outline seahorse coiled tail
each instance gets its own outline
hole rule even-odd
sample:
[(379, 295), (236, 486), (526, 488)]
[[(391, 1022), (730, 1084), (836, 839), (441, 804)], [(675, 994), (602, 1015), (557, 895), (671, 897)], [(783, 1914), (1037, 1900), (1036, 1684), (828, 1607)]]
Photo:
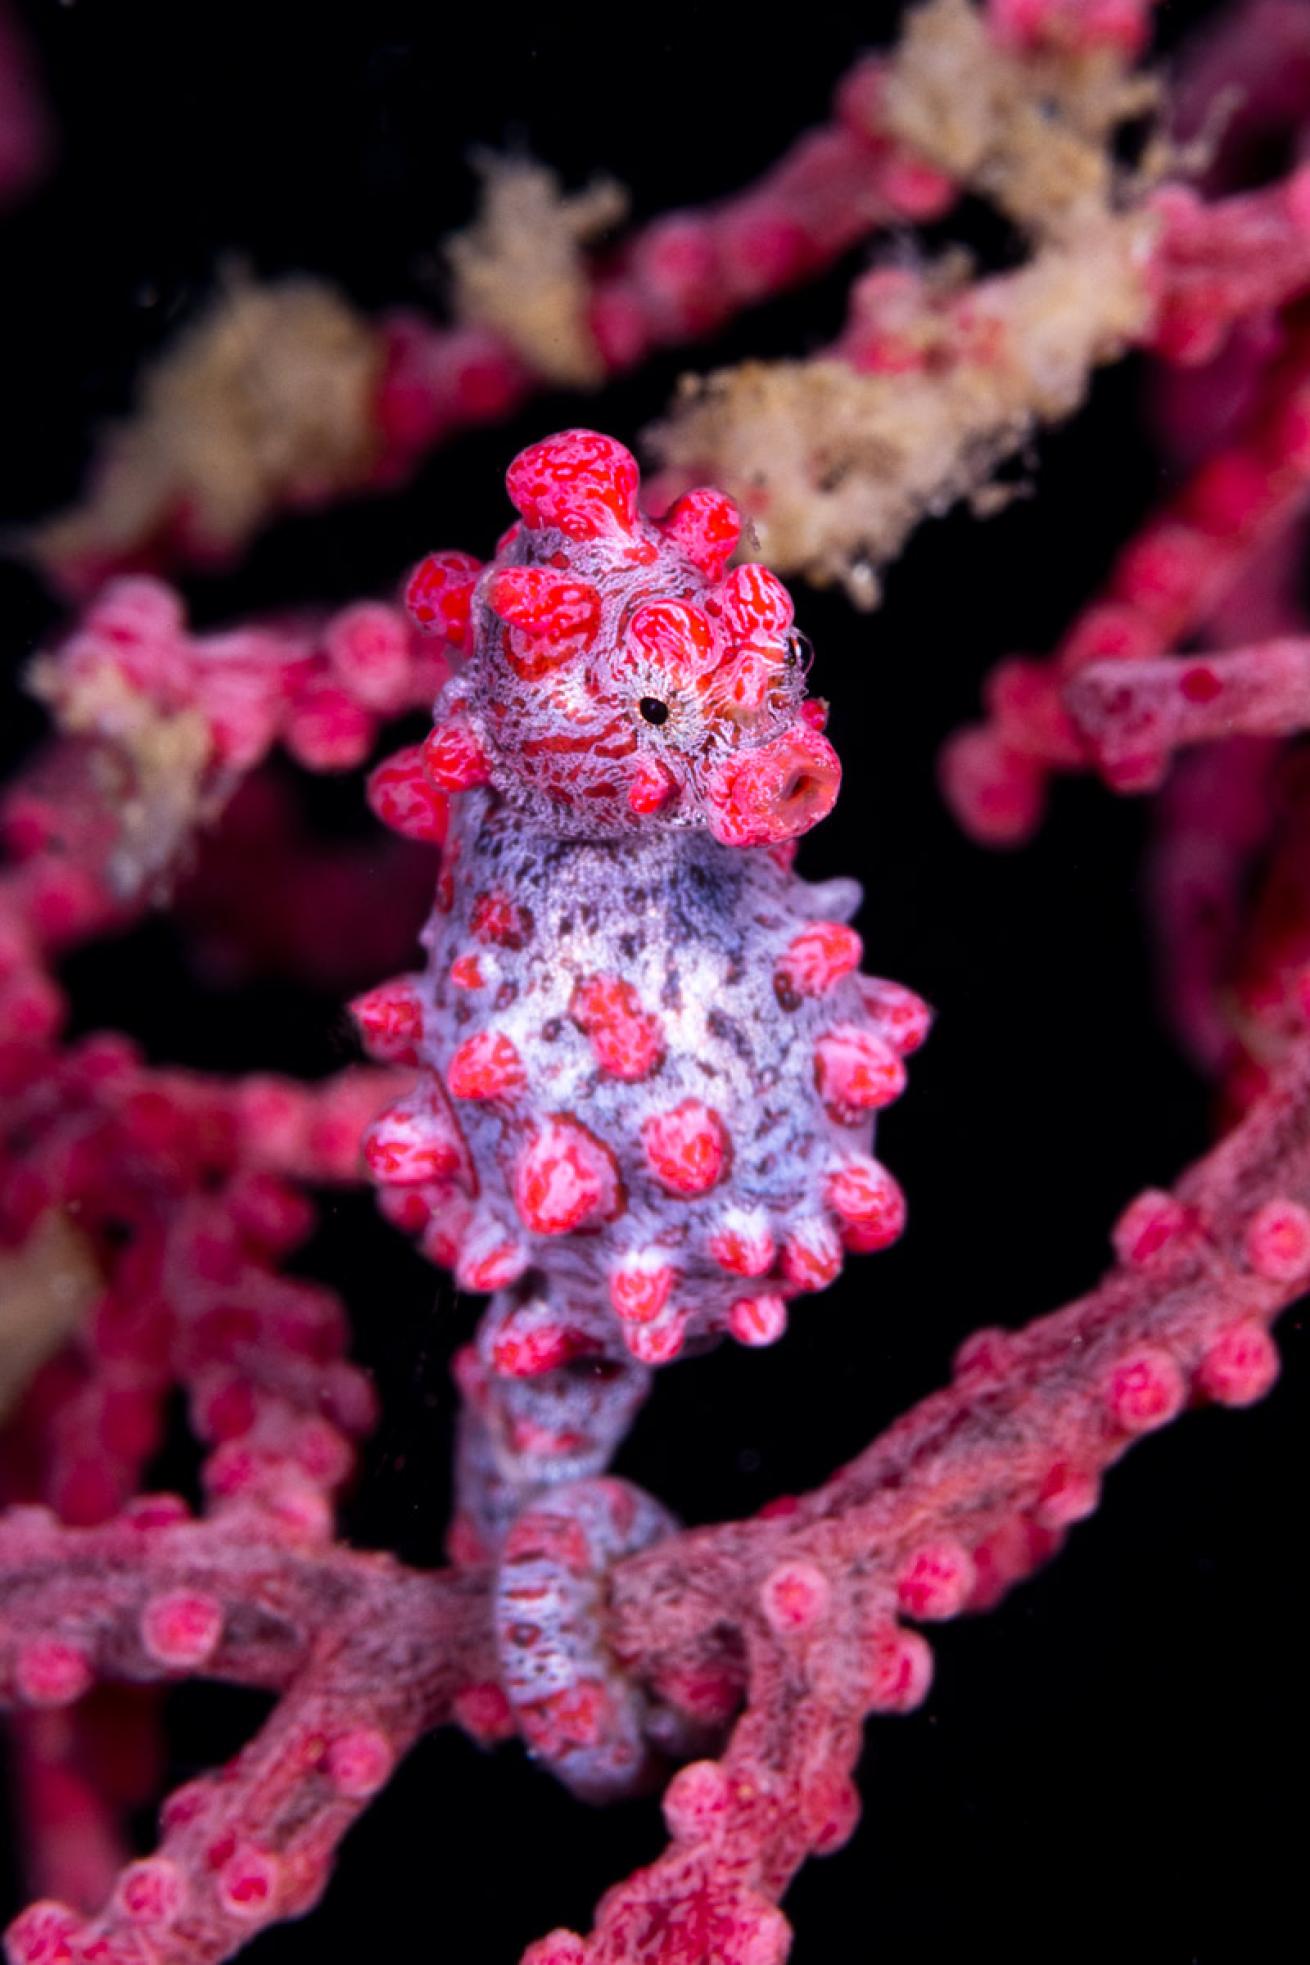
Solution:
[(484, 1526), (538, 1484), (603, 1467), (651, 1368), (728, 1333), (749, 1346), (777, 1340), (793, 1297), (831, 1284), (847, 1251), (882, 1248), (902, 1230), (904, 1198), (872, 1153), (874, 1114), (904, 1087), (904, 1056), (927, 1034), (928, 1011), (907, 989), (860, 974), (861, 940), (847, 924), (861, 897), (854, 881), (808, 884), (790, 869), (795, 840), (833, 807), (841, 766), (823, 733), (824, 705), (806, 697), (808, 654), (784, 586), (759, 564), (728, 565), (741, 531), (734, 503), (712, 489), (687, 492), (660, 521), (639, 512), (637, 464), (620, 443), (577, 429), (532, 445), (511, 464), (507, 488), (520, 515), (488, 565), (448, 552), (425, 559), (409, 582), (410, 608), (462, 656), (425, 744), (387, 761), (373, 779), (374, 808), (400, 829), (445, 843), (423, 974), (384, 984), (353, 1006), (372, 1052), (421, 1067), (415, 1091), (376, 1123), (365, 1148), (389, 1209), (467, 1289), (493, 1294), (463, 1380), (483, 1423), (470, 1479), (505, 1495), (480, 1509)]

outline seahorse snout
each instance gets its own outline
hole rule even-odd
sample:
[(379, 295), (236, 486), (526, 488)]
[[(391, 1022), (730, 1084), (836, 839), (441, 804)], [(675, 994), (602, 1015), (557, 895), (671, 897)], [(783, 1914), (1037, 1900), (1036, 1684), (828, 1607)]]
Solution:
[(724, 846), (743, 847), (774, 844), (800, 835), (827, 816), (837, 797), (841, 775), (840, 761), (828, 741), (815, 730), (801, 723), (759, 747), (734, 753), (713, 767), (705, 784), (706, 819), (713, 836)]

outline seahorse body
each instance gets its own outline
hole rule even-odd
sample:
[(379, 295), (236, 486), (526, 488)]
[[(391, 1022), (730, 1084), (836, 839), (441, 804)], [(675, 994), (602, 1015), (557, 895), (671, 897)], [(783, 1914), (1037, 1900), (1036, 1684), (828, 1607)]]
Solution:
[(486, 569), (456, 554), (424, 561), (410, 585), (411, 606), (467, 652), (440, 698), (417, 792), (414, 760), (396, 760), (388, 780), (405, 810), (436, 788), (455, 797), (422, 976), (385, 986), (355, 1007), (372, 1048), (422, 1065), (417, 1091), (375, 1126), (367, 1151), (391, 1205), (467, 1289), (494, 1293), (464, 1380), (486, 1429), (465, 1453), (484, 1533), (536, 1485), (603, 1467), (652, 1367), (728, 1333), (750, 1345), (780, 1337), (791, 1297), (831, 1283), (847, 1249), (881, 1248), (901, 1231), (905, 1206), (894, 1180), (871, 1156), (874, 1112), (903, 1087), (902, 1056), (926, 1034), (927, 1011), (907, 990), (859, 975), (860, 941), (846, 923), (861, 898), (852, 881), (810, 885), (790, 871), (791, 842), (832, 807), (840, 769), (805, 691), (805, 656), (785, 589), (761, 566), (726, 567), (739, 535), (735, 507), (715, 491), (689, 492), (660, 523), (638, 513), (636, 463), (618, 443), (575, 430), (530, 447), (510, 467), (509, 491), (522, 516)]

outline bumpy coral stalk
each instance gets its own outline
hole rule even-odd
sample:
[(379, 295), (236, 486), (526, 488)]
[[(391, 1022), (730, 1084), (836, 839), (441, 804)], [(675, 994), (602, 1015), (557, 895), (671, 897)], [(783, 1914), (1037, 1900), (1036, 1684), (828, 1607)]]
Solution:
[[(961, 823), (978, 838), (1001, 845), (1029, 836), (1039, 821), (1049, 778), (1055, 771), (1083, 768), (1093, 759), (1064, 701), (1064, 692), (1082, 672), (1101, 662), (1149, 662), (1199, 630), (1213, 616), (1247, 571), (1305, 511), (1310, 490), (1310, 341), (1301, 326), (1268, 376), (1236, 437), (1207, 459), (1165, 509), (1152, 517), (1120, 554), (1102, 594), (1080, 616), (1048, 663), (1015, 658), (996, 667), (987, 685), (988, 722), (954, 737), (942, 755), (942, 786)], [(1130, 687), (1125, 687), (1124, 707), (1134, 706)], [(1085, 715), (1096, 714), (1088, 696)]]
[(81, 593), (123, 568), (230, 561), (270, 516), (408, 477), (423, 455), (461, 430), (507, 416), (538, 387), (599, 382), (635, 367), (654, 350), (710, 334), (744, 308), (811, 277), (868, 235), (892, 224), (939, 217), (956, 195), (949, 179), (888, 133), (880, 105), (886, 63), (865, 58), (841, 81), (830, 120), (802, 136), (756, 183), (709, 206), (667, 213), (639, 228), (600, 261), (580, 252), (578, 235), (598, 213), (594, 200), (561, 200), (550, 174), (502, 163), (491, 170), (488, 206), (474, 227), (450, 243), (458, 270), (458, 318), (448, 326), (409, 309), (369, 322), (323, 282), (297, 276), (262, 288), (237, 281), (179, 340), (145, 382), (134, 420), (108, 433), (83, 503), (35, 530), (32, 550), (59, 584)]
[(1095, 765), (1109, 784), (1119, 791), (1147, 790), (1159, 785), (1174, 753), (1185, 747), (1240, 735), (1268, 737), (1291, 735), (1310, 726), (1310, 639), (1290, 638), (1222, 652), (1177, 658), (1099, 662), (1086, 669), (1065, 692), (1065, 703)]
[(125, 1869), (105, 1910), (89, 1920), (57, 1903), (37, 1903), (12, 1924), (6, 1942), (11, 1965), (50, 1965), (56, 1958), (208, 1965), (237, 1951), (262, 1925), (309, 1910), (323, 1889), (337, 1842), (417, 1736), (447, 1718), (458, 1691), (492, 1676), (485, 1584), (450, 1574), (428, 1577), (405, 1571), (387, 1559), (271, 1538), (258, 1518), (194, 1524), (168, 1496), (139, 1501), (122, 1519), (94, 1531), (60, 1529), (38, 1509), (0, 1516), (0, 1564), (5, 1610), (0, 1629), (0, 1697), (20, 1706), (49, 1707), (75, 1700), (95, 1677), (168, 1682), (191, 1672), (277, 1691), (281, 1698), (272, 1719), (225, 1770), (176, 1792), (164, 1806), (158, 1853)]
[(1033, 245), (1031, 260), (1014, 271), (968, 283), (958, 258), (928, 272), (878, 268), (853, 288), (848, 326), (833, 347), (805, 360), (750, 364), (686, 382), (669, 418), (650, 437), (674, 487), (704, 475), (734, 493), (756, 526), (762, 554), (775, 569), (826, 583), (839, 579), (861, 606), (878, 599), (878, 576), (920, 520), (985, 487), (992, 473), (1041, 426), (1067, 417), (1083, 399), (1092, 372), (1150, 330), (1160, 222), (1150, 207), (1117, 184), (1110, 153), (1115, 127), (1150, 101), (1150, 91), (1124, 74), (1125, 45), (1109, 37), (1090, 50), (1055, 29), (1063, 10), (1030, 13), (1030, 33), (992, 32), (966, 0), (935, 0), (911, 13), (885, 102), (891, 125), (947, 174), (1005, 210)]
[(615, 1965), (717, 1958), (752, 1965), (786, 1956), (787, 1927), (773, 1907), (801, 1860), (844, 1842), (859, 1813), (851, 1779), (865, 1713), (906, 1711), (925, 1695), (932, 1665), (925, 1639), (905, 1626), (987, 1607), (1059, 1546), (1068, 1527), (1094, 1511), (1102, 1475), (1132, 1444), (1197, 1400), (1244, 1406), (1267, 1392), (1278, 1368), (1268, 1324), (1310, 1282), (1310, 1047), (1303, 1035), (1276, 1087), (1232, 1136), (1167, 1192), (1141, 1195), (1115, 1229), (1119, 1264), (1095, 1293), (1018, 1332), (981, 1331), (960, 1350), (953, 1385), (923, 1402), (824, 1487), (752, 1522), (689, 1532), (617, 1565), (612, 1588), (615, 1650), (670, 1697), (693, 1703), (744, 1672), (746, 1709), (722, 1758), (684, 1768), (665, 1795), (671, 1850), (602, 1901), (594, 1935), (586, 1942), (559, 1934), (528, 1954), (534, 1965)]
[[(370, 1383), (346, 1358), (348, 1319), (333, 1292), (276, 1272), (315, 1224), (304, 1185), (358, 1178), (362, 1131), (405, 1079), (356, 1067), (313, 1087), (271, 1075), (234, 1082), (148, 1066), (128, 1040), (103, 1034), (60, 1045), (65, 1006), (54, 968), (66, 950), (139, 919), (183, 869), (195, 838), (279, 737), (301, 760), (328, 770), (359, 761), (381, 717), (430, 696), (446, 672), (439, 648), (392, 608), (367, 602), (326, 619), (200, 636), (189, 634), (177, 597), (155, 582), (115, 582), (34, 676), (63, 733), (5, 794), (0, 819), (10, 862), (0, 873), (0, 1386), (25, 1394), (0, 1444), (0, 1492), (50, 1501), (69, 1522), (100, 1523), (127, 1501), (163, 1436), (167, 1399), (180, 1386), (206, 1455), (206, 1486), (216, 1506), (254, 1508), (285, 1528), (325, 1527), (375, 1409)], [(101, 1806), (80, 1765), (83, 1728), (26, 1716), (17, 1757), (25, 1826), (39, 1872), (76, 1896), (91, 1895), (112, 1849), (108, 1798)]]
[[(643, 1551), (639, 1497), (610, 1553), (609, 1587), (567, 1586), (599, 1670), (704, 1726), (746, 1702), (722, 1757), (685, 1766), (664, 1794), (671, 1850), (604, 1899), (590, 1940), (558, 1932), (527, 1954), (534, 1965), (755, 1965), (785, 1957), (789, 1929), (775, 1906), (800, 1861), (844, 1842), (859, 1815), (851, 1779), (865, 1714), (903, 1712), (922, 1700), (932, 1671), (928, 1644), (911, 1626), (985, 1608), (1059, 1546), (1067, 1529), (1095, 1509), (1101, 1476), (1132, 1444), (1197, 1400), (1243, 1406), (1267, 1392), (1278, 1367), (1268, 1325), (1310, 1282), (1310, 1044), (1303, 1035), (1247, 1121), (1167, 1192), (1139, 1196), (1117, 1226), (1118, 1265), (1093, 1294), (1018, 1332), (981, 1331), (960, 1350), (953, 1384), (924, 1401), (821, 1489), (768, 1507), (756, 1520), (668, 1535)], [(29, 1707), (76, 1700), (98, 1674), (143, 1679), (198, 1672), (283, 1691), (279, 1712), (225, 1775), (195, 1784), (166, 1804), (161, 1852), (126, 1872), (109, 1910), (89, 1921), (52, 1904), (26, 1911), (8, 1936), (13, 1965), (151, 1956), (160, 1965), (206, 1965), (232, 1953), (262, 1923), (306, 1909), (320, 1892), (331, 1847), (416, 1733), (456, 1712), (488, 1739), (503, 1731), (506, 1710), (491, 1645), (491, 1573), (479, 1567), (421, 1577), (385, 1559), (315, 1546), (242, 1517), (195, 1525), (165, 1496), (96, 1531), (62, 1530), (38, 1510), (0, 1519), (0, 1690)], [(528, 1524), (504, 1572), (536, 1587), (584, 1572), (564, 1492), (555, 1515)]]

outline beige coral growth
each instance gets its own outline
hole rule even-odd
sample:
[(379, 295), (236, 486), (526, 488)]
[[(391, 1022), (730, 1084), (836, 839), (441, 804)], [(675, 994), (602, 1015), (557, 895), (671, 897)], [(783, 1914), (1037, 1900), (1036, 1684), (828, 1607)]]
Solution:
[(12, 1407), (42, 1363), (54, 1354), (83, 1321), (102, 1284), (88, 1243), (63, 1216), (52, 1212), (19, 1250), (0, 1254), (0, 1419)]
[(1048, 49), (1018, 54), (999, 44), (969, 0), (931, 0), (908, 15), (902, 38), (891, 59), (880, 111), (887, 128), (932, 165), (988, 198), (1034, 237), (1058, 235), (1109, 203), (1114, 187), (1111, 140), (1122, 123), (1155, 107), (1159, 88), (1150, 76), (1126, 73), (1116, 50), (1106, 45), (1075, 51)]
[(118, 899), (127, 902), (149, 897), (175, 873), (198, 825), (213, 816), (230, 786), (212, 781), (213, 745), (208, 725), (197, 708), (165, 710), (127, 683), (113, 661), (91, 662), (70, 669), (55, 659), (38, 659), (29, 670), (29, 688), (50, 707), (62, 731), (93, 743), (93, 766), (106, 817), (96, 855), (104, 854), (106, 882)]
[(1140, 216), (1097, 219), (1066, 245), (1047, 247), (1023, 270), (977, 287), (968, 298), (968, 331), (958, 354), (909, 373), (859, 373), (840, 357), (748, 365), (700, 379), (688, 378), (670, 419), (650, 434), (651, 447), (680, 481), (709, 480), (730, 489), (753, 520), (760, 557), (779, 571), (804, 574), (818, 584), (843, 583), (858, 605), (873, 605), (878, 595), (876, 569), (894, 559), (917, 522), (984, 486), (997, 465), (1020, 448), (1037, 426), (1064, 418), (1081, 404), (1094, 365), (1116, 356), (1145, 322), (1147, 307), (1142, 271), (1150, 230)]
[[(1109, 143), (1121, 120), (1153, 99), (1153, 86), (1125, 76), (1108, 54), (1019, 57), (997, 48), (967, 0), (930, 0), (909, 21), (882, 100), (898, 133), (960, 182), (982, 191), (1020, 223), (1034, 244), (1033, 256), (1018, 270), (965, 287), (966, 260), (958, 254), (927, 272), (882, 275), (856, 289), (852, 325), (845, 342), (818, 359), (745, 366), (685, 382), (668, 420), (649, 434), (652, 449), (677, 483), (713, 481), (735, 494), (753, 521), (760, 556), (779, 571), (844, 585), (858, 605), (875, 604), (878, 568), (894, 558), (917, 522), (966, 496), (997, 503), (990, 475), (1042, 425), (1068, 416), (1082, 403), (1094, 366), (1122, 353), (1149, 318), (1148, 275), (1155, 222), (1114, 172)], [(896, 360), (861, 359), (861, 302), (879, 280), (896, 288), (890, 307)]]
[(147, 376), (135, 416), (111, 434), (104, 465), (85, 502), (38, 529), (30, 543), (36, 558), (54, 571), (121, 559), (181, 521), (193, 544), (221, 557), (243, 544), (275, 510), (350, 489), (366, 481), (375, 445), (373, 402), (383, 354), (376, 332), (329, 286), (308, 277), (292, 277), (263, 286), (235, 277)]
[(446, 242), (455, 281), (455, 308), (460, 320), (488, 327), (504, 338), (538, 374), (562, 386), (587, 386), (603, 380), (603, 367), (587, 318), (588, 279), (583, 246), (620, 220), (627, 208), (626, 192), (614, 181), (600, 179), (574, 195), (564, 195), (556, 173), (532, 160), (484, 155), (478, 159), (484, 182), (482, 205), (475, 223)]

